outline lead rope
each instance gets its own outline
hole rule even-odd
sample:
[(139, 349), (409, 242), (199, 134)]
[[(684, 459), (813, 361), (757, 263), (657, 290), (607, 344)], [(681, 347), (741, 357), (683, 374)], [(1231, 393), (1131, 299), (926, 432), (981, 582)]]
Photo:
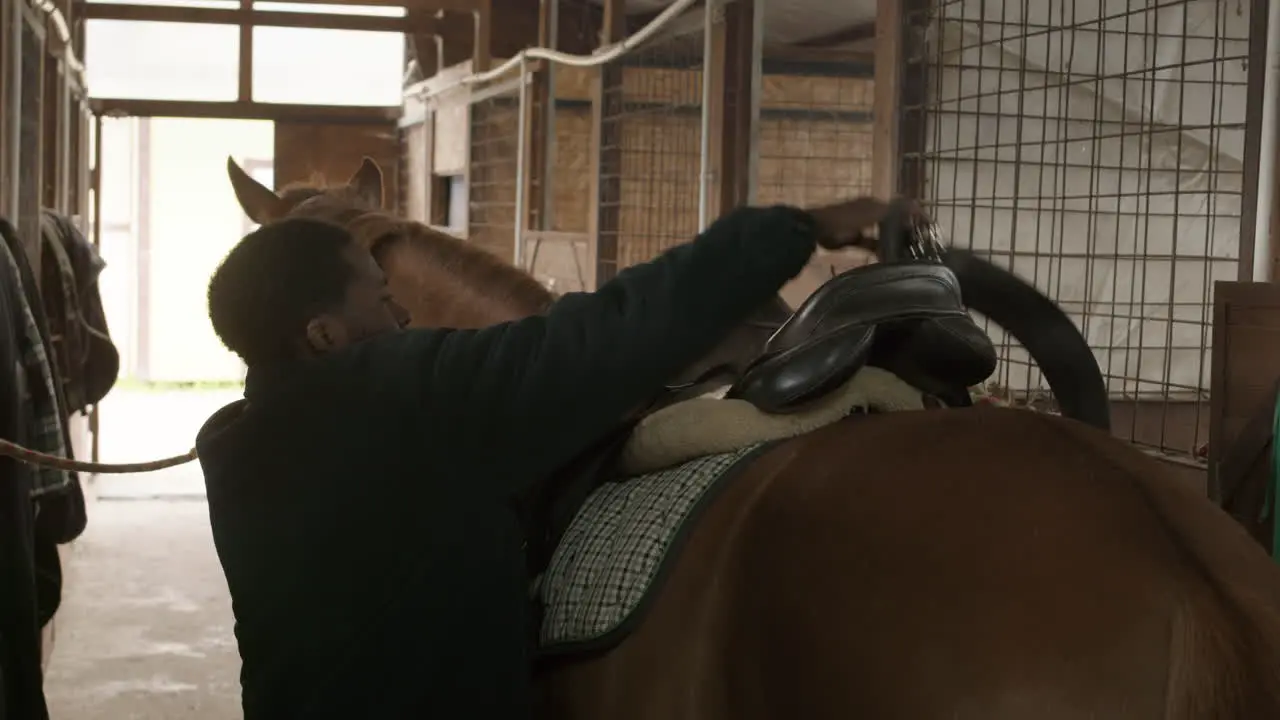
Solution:
[(197, 450), (193, 448), (184, 454), (147, 462), (129, 463), (103, 463), (83, 461), (51, 455), (29, 449), (8, 440), (0, 439), (0, 456), (12, 457), (20, 462), (34, 466), (69, 471), (103, 474), (124, 474), (150, 472), (177, 466), (197, 459)]

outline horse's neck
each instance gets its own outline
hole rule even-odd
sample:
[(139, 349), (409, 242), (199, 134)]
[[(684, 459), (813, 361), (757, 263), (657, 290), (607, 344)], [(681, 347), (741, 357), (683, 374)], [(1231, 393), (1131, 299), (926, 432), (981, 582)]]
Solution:
[[(544, 312), (552, 299), (549, 293), (543, 294), (521, 282), (523, 278), (490, 277), (495, 273), (507, 269), (490, 267), (483, 269), (484, 277), (474, 277), (476, 273), (467, 266), (441, 266), (435, 263), (425, 262), (410, 249), (388, 248), (389, 252), (380, 258), (393, 295), (408, 310), (413, 325), (423, 327), (479, 328), (520, 319)], [(510, 272), (519, 273), (517, 269), (511, 267)]]

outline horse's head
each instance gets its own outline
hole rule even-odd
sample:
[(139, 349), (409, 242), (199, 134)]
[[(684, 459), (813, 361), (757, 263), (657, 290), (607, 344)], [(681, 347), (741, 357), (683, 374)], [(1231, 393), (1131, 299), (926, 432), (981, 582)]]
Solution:
[(371, 252), (388, 277), (388, 282), (397, 301), (410, 312), (412, 325), (428, 327), (482, 327), (541, 313), (551, 304), (555, 296), (532, 276), (479, 247), (422, 223), (401, 218), (383, 211), (383, 173), (375, 161), (367, 157), (345, 184), (327, 185), (322, 177), (287, 186), (278, 193), (255, 181), (229, 157), (227, 168), (237, 199), (248, 216), (259, 224), (287, 217), (306, 217), (329, 221), (347, 228), (363, 247)]
[[(228, 157), (227, 170), (236, 198), (248, 217), (258, 223), (263, 224), (289, 216), (304, 215), (323, 218), (327, 214), (340, 215), (345, 212), (382, 210), (384, 201), (383, 173), (375, 161), (368, 157), (363, 158), (361, 166), (345, 184), (332, 186), (326, 184), (323, 177), (316, 175), (308, 182), (290, 184), (278, 193), (263, 185), (246, 173), (232, 158)], [(342, 224), (340, 217), (330, 217)]]

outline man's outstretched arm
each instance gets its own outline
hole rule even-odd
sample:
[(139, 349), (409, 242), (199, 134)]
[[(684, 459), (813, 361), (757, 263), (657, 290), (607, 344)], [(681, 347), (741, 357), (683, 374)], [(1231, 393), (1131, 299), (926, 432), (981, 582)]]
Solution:
[(815, 249), (815, 227), (803, 211), (782, 207), (737, 210), (716, 222), (691, 243), (671, 249), (650, 262), (628, 268), (596, 292), (565, 295), (544, 315), (475, 331), (409, 331), (395, 337), (396, 374), (420, 404), (431, 432), (475, 453), (519, 453), (524, 477), (542, 475), (559, 467), (617, 424), (627, 412), (649, 399), (680, 370), (707, 352), (747, 315), (772, 297), (807, 264)]

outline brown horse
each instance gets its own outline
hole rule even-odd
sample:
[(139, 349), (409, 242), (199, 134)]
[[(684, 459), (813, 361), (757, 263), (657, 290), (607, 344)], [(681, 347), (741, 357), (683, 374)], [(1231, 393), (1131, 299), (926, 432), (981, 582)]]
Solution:
[[(777, 445), (757, 458), (701, 515), (642, 622), (611, 650), (546, 662), (538, 671), (543, 717), (591, 720), (681, 720), (820, 718), (1039, 720), (1255, 720), (1280, 717), (1280, 571), (1243, 529), (1199, 494), (1170, 477), (1163, 464), (1102, 432), (1069, 419), (1017, 410), (979, 409), (903, 412), (845, 421)], [(259, 222), (295, 213), (344, 221), (372, 248), (418, 325), (459, 326), (541, 312), (552, 299), (523, 272), (449, 236), (380, 214), (380, 172), (368, 162), (346, 188), (297, 190), (277, 196), (232, 167), (232, 180), (245, 211)], [(999, 323), (1002, 309), (977, 307)]]

